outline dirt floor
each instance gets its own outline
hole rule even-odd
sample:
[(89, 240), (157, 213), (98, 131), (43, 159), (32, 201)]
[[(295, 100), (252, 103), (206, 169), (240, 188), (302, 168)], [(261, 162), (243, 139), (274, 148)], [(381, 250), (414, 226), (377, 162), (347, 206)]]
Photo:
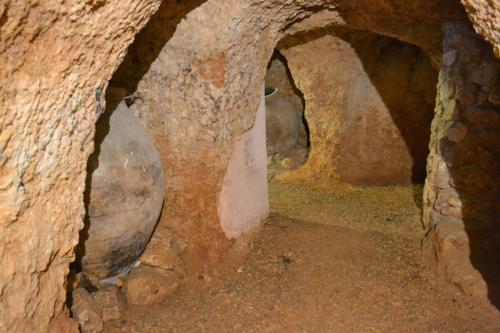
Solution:
[(272, 181), (270, 187), (272, 214), (266, 221), (260, 236), (252, 245), (252, 252), (244, 265), (220, 277), (215, 277), (208, 283), (204, 282), (185, 284), (163, 305), (130, 308), (124, 320), (108, 324), (108, 332), (405, 332), (500, 332), (500, 312), (490, 305), (478, 303), (436, 282), (432, 274), (424, 269), (420, 253), (420, 238), (422, 234), (419, 203), (422, 187), (381, 187), (361, 188), (338, 186), (327, 191), (314, 189), (299, 185), (287, 185)]

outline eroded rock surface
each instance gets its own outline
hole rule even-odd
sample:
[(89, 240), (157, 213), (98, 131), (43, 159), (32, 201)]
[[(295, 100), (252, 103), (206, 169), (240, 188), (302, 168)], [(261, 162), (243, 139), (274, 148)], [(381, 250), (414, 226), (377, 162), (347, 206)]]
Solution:
[(500, 57), (500, 4), (498, 1), (480, 0), (460, 0), (466, 11), (474, 26), (475, 31), (482, 36), (493, 45), (493, 50), (497, 58)]
[(95, 122), (105, 107), (104, 97), (108, 81), (119, 64), (135, 34), (146, 22), (159, 5), (158, 0), (56, 1), (6, 1), (0, 4), (0, 120), (0, 184), (0, 292), (0, 332), (44, 332), (48, 330), (49, 321), (63, 312), (66, 297), (65, 278), (69, 271), (69, 264), (74, 258), (74, 247), (78, 242), (78, 232), (83, 227), (84, 207), (83, 199), (87, 159), (92, 151)]

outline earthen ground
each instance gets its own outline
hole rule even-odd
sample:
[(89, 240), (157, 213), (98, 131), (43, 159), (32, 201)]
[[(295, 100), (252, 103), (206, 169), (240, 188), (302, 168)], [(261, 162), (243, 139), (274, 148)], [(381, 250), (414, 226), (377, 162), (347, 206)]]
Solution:
[(122, 320), (108, 323), (106, 331), (113, 332), (483, 332), (500, 332), (500, 312), (488, 304), (480, 303), (442, 285), (424, 265), (420, 252), (420, 238), (422, 234), (420, 205), (421, 187), (368, 187), (334, 186), (327, 190), (272, 181), (270, 185), (271, 216), (266, 220), (259, 238), (252, 245), (252, 251), (245, 263), (235, 271), (185, 284), (162, 305), (143, 307), (131, 307)]

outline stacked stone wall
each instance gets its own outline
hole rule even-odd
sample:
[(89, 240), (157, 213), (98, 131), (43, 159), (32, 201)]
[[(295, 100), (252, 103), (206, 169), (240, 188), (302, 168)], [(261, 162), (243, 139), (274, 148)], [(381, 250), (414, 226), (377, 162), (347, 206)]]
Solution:
[(495, 260), (500, 252), (500, 84), (499, 76), (500, 64), (493, 54), (492, 47), (475, 34), (470, 26), (464, 24), (445, 24), (443, 30), (443, 52), (442, 67), (439, 77), (435, 114), (431, 130), (430, 153), (427, 166), (427, 178), (424, 193), (424, 223), (428, 230), (426, 244), (437, 264), (438, 269), (444, 271), (445, 277), (468, 293), (474, 295), (488, 295), (492, 298), (496, 298), (498, 275)]

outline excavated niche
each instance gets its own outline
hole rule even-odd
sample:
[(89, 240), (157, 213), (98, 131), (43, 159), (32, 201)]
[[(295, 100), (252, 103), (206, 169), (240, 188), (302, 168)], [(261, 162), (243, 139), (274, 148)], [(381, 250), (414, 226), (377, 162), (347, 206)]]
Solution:
[[(308, 125), (310, 153), (307, 163), (298, 170), (285, 177), (316, 183), (342, 182), (364, 185), (376, 185), (424, 183), (425, 169), (436, 90), (437, 74), (426, 54), (416, 46), (393, 39), (368, 32), (339, 30), (330, 28), (288, 36), (277, 44), (286, 60), (291, 74), (303, 96), (305, 107), (303, 114)], [(286, 96), (293, 102), (297, 97), (293, 93)]]
[(307, 160), (310, 144), (309, 139), (309, 127), (304, 112), (305, 102), (301, 91), (296, 86), (285, 59), (276, 49), (269, 63), (265, 78), (266, 89), (265, 93), (266, 107), (266, 133), (268, 164), (268, 175), (270, 179), (287, 172), (287, 171), (296, 169), (305, 163)]

